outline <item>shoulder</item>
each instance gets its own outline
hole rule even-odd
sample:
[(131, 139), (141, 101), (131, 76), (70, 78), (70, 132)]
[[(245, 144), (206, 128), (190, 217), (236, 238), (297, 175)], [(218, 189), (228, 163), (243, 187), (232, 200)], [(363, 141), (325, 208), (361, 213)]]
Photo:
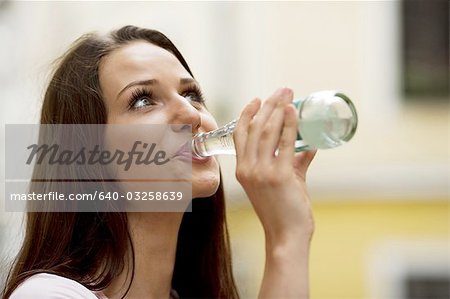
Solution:
[(39, 273), (28, 278), (14, 290), (9, 299), (29, 299), (33, 298), (48, 299), (97, 299), (98, 297), (91, 291), (76, 281), (57, 275), (45, 273)]

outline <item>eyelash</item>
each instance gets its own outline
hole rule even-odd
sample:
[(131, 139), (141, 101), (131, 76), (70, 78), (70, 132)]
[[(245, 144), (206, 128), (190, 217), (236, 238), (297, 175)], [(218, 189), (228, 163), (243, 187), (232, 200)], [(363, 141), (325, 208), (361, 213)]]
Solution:
[(189, 85), (183, 93), (184, 96), (191, 93), (195, 95), (196, 99), (194, 101), (204, 105), (205, 103), (205, 102), (202, 91), (201, 90), (197, 85)]
[[(136, 108), (133, 106), (137, 103), (136, 102), (143, 98), (147, 98), (151, 104), (155, 101), (152, 98), (153, 94), (151, 90), (144, 88), (140, 88), (133, 91), (130, 100), (128, 104), (128, 109), (131, 110), (139, 110), (144, 108)], [(200, 89), (197, 85), (192, 85), (187, 87), (185, 91), (181, 95), (186, 96), (189, 94), (194, 94), (195, 99), (194, 101), (203, 105), (205, 104), (205, 102), (202, 91)]]
[(128, 105), (128, 109), (131, 110), (139, 110), (143, 108), (135, 108), (134, 106), (138, 100), (143, 99), (141, 98), (146, 98), (151, 102), (153, 102), (152, 98), (151, 100), (153, 93), (149, 90), (144, 88), (140, 88), (133, 91), (129, 102)]

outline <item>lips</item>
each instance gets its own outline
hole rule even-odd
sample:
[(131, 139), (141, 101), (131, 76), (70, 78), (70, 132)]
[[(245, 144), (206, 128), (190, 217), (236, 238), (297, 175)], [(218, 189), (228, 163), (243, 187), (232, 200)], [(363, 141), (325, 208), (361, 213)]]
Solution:
[(180, 147), (175, 153), (172, 157), (172, 158), (176, 156), (181, 156), (190, 158), (192, 157), (192, 153), (190, 143), (191, 145), (190, 141), (186, 141), (185, 143), (180, 146)]
[(211, 160), (212, 157), (210, 156), (206, 157), (202, 157), (192, 156), (192, 161), (196, 163), (205, 163), (210, 160)]
[(201, 157), (196, 155), (192, 153), (192, 141), (190, 140), (181, 145), (180, 147), (177, 151), (172, 157), (181, 157), (186, 158), (196, 163), (204, 163), (210, 160), (212, 158), (210, 157)]

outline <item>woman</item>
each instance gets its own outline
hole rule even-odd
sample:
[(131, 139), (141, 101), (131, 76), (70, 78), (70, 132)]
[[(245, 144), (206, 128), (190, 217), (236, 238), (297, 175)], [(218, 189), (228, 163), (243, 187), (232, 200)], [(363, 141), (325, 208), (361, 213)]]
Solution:
[[(225, 215), (225, 204), (219, 165), (215, 158), (192, 161), (192, 183), (193, 213), (28, 213), (25, 240), (8, 278), (3, 298), (175, 298), (239, 298), (232, 274), (230, 251)], [(197, 82), (180, 52), (164, 35), (156, 31), (130, 26), (126, 26), (104, 37), (93, 35), (82, 36), (64, 56), (51, 80), (45, 95), (41, 117), (41, 124), (191, 124), (193, 133), (210, 131), (218, 127), (215, 120), (207, 110)], [(253, 100), (242, 112), (234, 134), (237, 156), (236, 177), (246, 192), (263, 226), (266, 239), (266, 263), (259, 298), (308, 298), (308, 253), (314, 225), (305, 183), (306, 171), (316, 152), (294, 153), (294, 141), (296, 137), (296, 119), (291, 90), (284, 88), (277, 91), (262, 104), (260, 99)], [(279, 148), (278, 156), (273, 154)]]

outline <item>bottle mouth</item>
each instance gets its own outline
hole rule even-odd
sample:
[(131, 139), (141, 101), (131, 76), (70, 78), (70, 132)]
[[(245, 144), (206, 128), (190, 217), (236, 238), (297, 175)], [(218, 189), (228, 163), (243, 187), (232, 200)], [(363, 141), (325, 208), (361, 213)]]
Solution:
[(201, 136), (205, 133), (197, 133), (192, 139), (190, 143), (192, 155), (192, 157), (197, 159), (200, 160), (204, 160), (208, 158), (207, 156), (202, 155), (199, 147), (200, 145), (200, 140)]

